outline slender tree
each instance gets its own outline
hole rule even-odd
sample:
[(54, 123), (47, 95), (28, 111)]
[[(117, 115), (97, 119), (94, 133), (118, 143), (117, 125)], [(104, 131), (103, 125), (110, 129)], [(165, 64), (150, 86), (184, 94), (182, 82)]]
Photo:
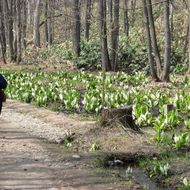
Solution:
[(47, 23), (48, 35), (48, 39), (47, 41), (49, 46), (52, 45), (53, 41), (53, 18), (54, 14), (53, 16), (54, 10), (53, 12), (54, 6), (54, 1), (52, 0), (48, 0), (48, 4), (47, 2), (48, 7), (47, 18), (48, 16)]
[(92, 7), (92, 0), (86, 0), (86, 9), (85, 24), (85, 37), (87, 40), (88, 41), (89, 40), (90, 32), (91, 19)]
[(45, 0), (44, 3), (44, 12), (45, 24), (44, 22), (45, 36), (46, 44), (48, 44), (48, 26), (47, 22), (48, 16), (48, 0)]
[(22, 16), (23, 14), (22, 19), (23, 17), (22, 22), (23, 22), (22, 27), (22, 40), (24, 49), (26, 49), (27, 42), (26, 37), (27, 39), (27, 2), (25, 1), (23, 1), (23, 11), (21, 12), (23, 12)]
[[(188, 26), (187, 33), (186, 44), (189, 44), (185, 46), (188, 46), (188, 51), (189, 59), (189, 63), (188, 74), (190, 74), (190, 0), (187, 0), (187, 3), (185, 0), (186, 4), (186, 7), (188, 11)], [(186, 48), (185, 49), (186, 51)]]
[(155, 64), (154, 66), (154, 61), (152, 53), (153, 53), (151, 40), (150, 27), (149, 27), (150, 25), (148, 16), (148, 12), (147, 7), (146, 0), (142, 0), (144, 15), (145, 24), (147, 37), (147, 45), (148, 55), (148, 59), (150, 70), (151, 75), (153, 79), (153, 80), (158, 81), (159, 81), (156, 71)]
[(21, 2), (22, 4), (21, 0), (16, 0), (16, 35), (17, 41), (16, 39), (17, 45), (17, 58), (16, 63), (19, 64), (21, 60), (22, 54), (22, 32), (21, 17)]
[(5, 27), (4, 19), (3, 6), (4, 8), (3, 4), (3, 1), (1, 1), (0, 4), (0, 40), (1, 50), (3, 62), (6, 64), (6, 42)]
[(40, 2), (41, 2), (40, 0), (36, 0), (35, 5), (34, 15), (34, 19), (33, 34), (34, 46), (36, 47), (40, 47), (40, 27), (39, 29), (40, 25), (39, 26), (40, 18)]
[[(113, 19), (113, 0), (108, 0), (108, 7), (109, 15), (109, 19), (110, 25), (112, 25)], [(107, 5), (106, 6), (107, 8)]]
[(73, 19), (74, 17), (73, 26), (73, 47), (75, 55), (78, 58), (80, 55), (80, 40), (81, 34), (80, 29), (81, 31), (80, 16), (80, 6), (79, 2), (80, 4), (79, 0), (74, 0), (73, 9)]
[(126, 35), (126, 37), (129, 37), (129, 22), (128, 7), (128, 0), (124, 0), (123, 3), (123, 8), (124, 22), (124, 32)]
[(111, 66), (113, 71), (117, 71), (118, 69), (118, 49), (119, 33), (119, 2), (121, 1), (117, 0), (114, 0), (114, 18), (112, 26), (112, 33), (111, 31), (112, 37), (112, 44), (111, 61)]
[(160, 76), (162, 68), (161, 67), (161, 63), (160, 52), (158, 47), (157, 42), (156, 34), (154, 21), (152, 7), (152, 0), (146, 0), (147, 9), (149, 21), (150, 30), (152, 45), (155, 57), (155, 59), (157, 67), (157, 71), (159, 74)]
[(7, 31), (9, 49), (10, 53), (10, 61), (16, 61), (16, 50), (14, 44), (15, 41), (14, 36), (15, 38), (13, 31), (14, 31), (13, 28), (14, 8), (14, 1), (10, 0), (4, 0), (5, 10), (6, 21), (7, 29), (8, 33)]
[(32, 10), (31, 12), (31, 7), (32, 3), (31, 0), (27, 0), (27, 2), (25, 2), (27, 5), (27, 19), (28, 25), (31, 25), (32, 19), (32, 15), (31, 17), (32, 13), (31, 14)]
[(165, 47), (164, 60), (164, 64), (162, 76), (162, 81), (166, 81), (165, 82), (169, 81), (170, 68), (171, 60), (171, 38), (170, 21), (170, 11), (169, 6), (170, 8), (170, 4), (169, 0), (167, 0), (163, 2), (164, 6), (164, 15), (165, 31)]
[(109, 56), (108, 50), (107, 35), (107, 29), (106, 12), (107, 14), (106, 9), (106, 1), (104, 0), (99, 0), (99, 12), (100, 28), (100, 35), (101, 51), (102, 64), (102, 68), (104, 71), (108, 71), (111, 70), (111, 66)]
[(133, 26), (135, 21), (135, 14), (136, 10), (137, 0), (131, 0), (131, 23), (130, 21), (131, 26)]
[[(144, 10), (145, 17), (146, 21), (147, 32), (148, 46), (148, 51), (149, 63), (151, 71), (152, 77), (157, 80), (161, 79), (161, 80), (165, 82), (169, 81), (170, 68), (171, 60), (171, 39), (170, 20), (170, 4), (169, 0), (167, 0), (163, 2), (164, 8), (164, 18), (165, 38), (165, 47), (164, 58), (163, 69), (161, 69), (160, 51), (159, 50), (157, 44), (156, 35), (152, 10), (152, 4), (151, 0), (143, 0)], [(157, 75), (155, 75), (155, 74), (151, 52), (151, 47), (154, 51), (156, 64), (157, 64)], [(151, 43), (150, 40), (150, 35), (151, 37)]]

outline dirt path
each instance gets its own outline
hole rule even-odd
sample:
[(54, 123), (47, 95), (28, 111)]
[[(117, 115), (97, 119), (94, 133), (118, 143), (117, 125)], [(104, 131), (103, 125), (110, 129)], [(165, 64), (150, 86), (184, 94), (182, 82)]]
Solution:
[(30, 136), (25, 133), (15, 125), (12, 123), (6, 122), (0, 118), (0, 179), (0, 189), (46, 189), (57, 186), (57, 182), (53, 173), (49, 166), (52, 163), (48, 157), (48, 151), (44, 150), (39, 144), (39, 140), (34, 138)]
[(78, 159), (76, 154), (74, 157), (72, 153), (67, 153), (62, 146), (48, 143), (42, 140), (32, 136), (25, 132), (23, 130), (19, 125), (4, 120), (0, 117), (0, 189), (50, 189), (54, 190), (59, 189), (72, 189), (90, 190), (123, 189), (138, 189), (139, 185), (129, 184), (124, 180), (119, 182), (112, 174), (105, 171), (96, 169), (90, 164), (91, 156), (89, 155), (80, 155)]

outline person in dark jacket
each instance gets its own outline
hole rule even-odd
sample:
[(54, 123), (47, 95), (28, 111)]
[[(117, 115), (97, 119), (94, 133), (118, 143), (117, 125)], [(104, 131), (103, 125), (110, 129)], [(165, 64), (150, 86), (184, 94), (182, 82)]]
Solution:
[(0, 114), (1, 114), (3, 103), (4, 102), (6, 101), (6, 96), (4, 90), (6, 89), (7, 85), (8, 84), (6, 79), (5, 78), (1, 73), (0, 75)]

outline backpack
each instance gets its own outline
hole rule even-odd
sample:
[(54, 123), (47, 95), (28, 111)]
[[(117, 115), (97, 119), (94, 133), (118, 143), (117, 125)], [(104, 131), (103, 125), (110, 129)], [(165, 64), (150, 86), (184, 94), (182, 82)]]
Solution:
[(0, 75), (0, 89), (6, 89), (8, 83), (4, 76), (1, 74)]

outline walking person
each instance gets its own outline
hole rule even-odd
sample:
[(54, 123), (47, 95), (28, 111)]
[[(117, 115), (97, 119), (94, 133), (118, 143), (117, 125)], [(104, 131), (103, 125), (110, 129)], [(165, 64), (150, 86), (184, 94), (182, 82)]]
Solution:
[(6, 101), (6, 96), (4, 90), (6, 89), (7, 85), (8, 84), (6, 79), (5, 78), (1, 73), (0, 75), (0, 114), (1, 114), (3, 103), (4, 102)]

